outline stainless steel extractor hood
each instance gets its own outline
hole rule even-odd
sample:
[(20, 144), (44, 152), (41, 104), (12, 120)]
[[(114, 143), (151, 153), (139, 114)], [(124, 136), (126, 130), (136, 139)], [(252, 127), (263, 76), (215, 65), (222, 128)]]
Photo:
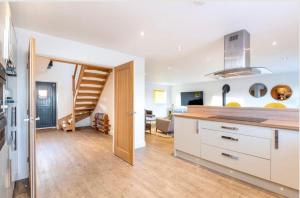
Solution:
[(271, 73), (271, 71), (264, 67), (250, 67), (250, 35), (248, 31), (244, 30), (241, 30), (224, 36), (224, 70), (219, 71), (208, 74), (207, 76), (219, 79), (220, 78), (226, 78), (240, 76), (254, 75), (267, 73)]

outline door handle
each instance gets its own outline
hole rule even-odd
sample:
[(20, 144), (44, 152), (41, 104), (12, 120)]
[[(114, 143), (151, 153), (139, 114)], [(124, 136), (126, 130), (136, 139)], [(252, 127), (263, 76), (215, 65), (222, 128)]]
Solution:
[(14, 141), (13, 150), (16, 151), (17, 149), (17, 135), (15, 130), (14, 133)]
[(36, 117), (35, 120), (35, 121), (39, 121), (40, 119), (40, 117)]
[(199, 134), (199, 127), (197, 119), (196, 122), (196, 133)]
[(136, 114), (136, 112), (130, 112), (129, 115), (132, 116)]
[(30, 119), (29, 118), (25, 118), (24, 120), (25, 122), (29, 122)]

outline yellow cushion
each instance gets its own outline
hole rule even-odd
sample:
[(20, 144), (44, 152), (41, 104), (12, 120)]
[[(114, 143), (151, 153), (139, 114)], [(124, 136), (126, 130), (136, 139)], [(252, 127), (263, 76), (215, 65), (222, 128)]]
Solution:
[(265, 105), (265, 108), (286, 108), (286, 106), (284, 104), (280, 103), (267, 103), (269, 104)]
[(231, 103), (227, 103), (226, 107), (241, 107), (241, 105), (239, 103), (235, 102), (229, 102)]

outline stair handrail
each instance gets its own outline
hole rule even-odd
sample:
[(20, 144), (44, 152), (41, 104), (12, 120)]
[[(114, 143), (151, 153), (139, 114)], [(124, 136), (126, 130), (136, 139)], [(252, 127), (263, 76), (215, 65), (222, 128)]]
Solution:
[[(76, 98), (78, 94), (79, 87), (81, 82), (85, 67), (84, 65), (81, 65), (80, 69), (78, 69), (78, 65), (77, 63), (75, 67), (74, 74), (72, 76), (72, 83), (73, 97), (72, 104), (73, 102), (72, 117), (72, 130), (74, 133), (75, 129), (76, 116), (75, 114), (76, 102)], [(79, 72), (79, 76), (76, 84), (76, 77), (78, 70)]]

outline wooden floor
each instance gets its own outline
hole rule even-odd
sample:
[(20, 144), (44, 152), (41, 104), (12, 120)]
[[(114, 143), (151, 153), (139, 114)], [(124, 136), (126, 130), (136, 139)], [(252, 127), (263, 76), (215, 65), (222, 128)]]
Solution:
[(112, 137), (98, 133), (90, 129), (85, 129), (74, 133), (65, 133), (60, 131), (50, 130), (39, 131), (37, 137), (37, 192), (39, 198), (74, 198), (85, 197), (89, 198), (98, 197), (140, 197), (144, 198), (151, 197), (177, 197), (181, 198), (192, 197), (218, 198), (263, 197), (275, 197), (275, 195), (239, 181), (212, 172), (206, 169), (176, 158), (172, 156), (172, 139), (150, 135), (146, 135), (147, 147), (136, 151), (136, 161), (135, 166), (131, 166), (112, 154)]
[(17, 181), (15, 183), (14, 189), (13, 198), (30, 198), (29, 179), (28, 181), (28, 179), (25, 179)]

